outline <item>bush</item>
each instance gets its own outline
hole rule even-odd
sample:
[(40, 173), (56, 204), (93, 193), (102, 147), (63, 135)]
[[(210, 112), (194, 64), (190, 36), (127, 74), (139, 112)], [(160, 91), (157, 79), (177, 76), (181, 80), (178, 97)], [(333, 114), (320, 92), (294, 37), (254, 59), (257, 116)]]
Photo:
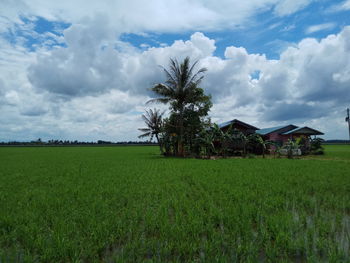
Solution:
[(311, 153), (311, 154), (318, 155), (323, 155), (324, 153), (324, 149), (322, 145), (322, 142), (324, 142), (324, 140), (320, 138), (316, 138), (311, 140), (311, 147), (310, 145), (311, 151), (310, 149)]

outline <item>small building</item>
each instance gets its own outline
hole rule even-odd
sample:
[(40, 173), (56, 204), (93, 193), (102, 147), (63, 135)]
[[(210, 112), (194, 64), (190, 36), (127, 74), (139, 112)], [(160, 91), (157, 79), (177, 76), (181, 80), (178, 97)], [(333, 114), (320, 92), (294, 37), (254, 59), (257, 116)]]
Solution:
[(251, 125), (236, 119), (233, 119), (233, 120), (222, 123), (218, 125), (220, 129), (224, 131), (225, 132), (231, 127), (233, 128), (231, 129), (236, 129), (240, 131), (245, 135), (247, 135), (255, 133), (255, 132), (260, 129)]
[(325, 134), (317, 130), (307, 127), (308, 126), (301, 127), (295, 126), (297, 125), (289, 124), (291, 125), (280, 126), (268, 128), (261, 129), (257, 131), (258, 134), (262, 136), (264, 140), (268, 140), (276, 142), (282, 145), (288, 141), (290, 139), (294, 140), (298, 138), (303, 137), (309, 140), (312, 135), (316, 136), (317, 135), (321, 135)]
[(262, 136), (262, 139), (276, 142), (282, 145), (290, 139), (294, 140), (298, 138), (303, 137), (308, 140), (309, 140), (311, 136), (324, 135), (324, 133), (314, 129), (306, 126), (302, 127), (297, 126), (292, 124), (261, 129), (244, 122), (237, 119), (233, 119), (233, 120), (218, 124), (219, 128), (225, 132), (231, 127), (235, 130), (241, 131), (245, 136), (256, 133)]

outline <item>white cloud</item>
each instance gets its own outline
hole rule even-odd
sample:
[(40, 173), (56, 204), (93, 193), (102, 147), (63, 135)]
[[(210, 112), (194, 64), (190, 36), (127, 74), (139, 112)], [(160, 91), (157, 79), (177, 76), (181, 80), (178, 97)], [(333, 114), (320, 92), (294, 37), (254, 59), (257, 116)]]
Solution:
[(75, 24), (80, 22), (87, 17), (92, 18), (97, 14), (102, 14), (108, 18), (115, 27), (124, 32), (141, 32), (145, 31), (170, 32), (188, 30), (215, 30), (240, 26), (241, 27), (246, 23), (250, 23), (256, 13), (274, 9), (276, 14), (280, 16), (291, 14), (303, 8), (309, 4), (310, 0), (253, 0), (249, 1), (229, 0), (213, 1), (215, 0), (195, 0), (191, 1), (183, 0), (170, 0), (166, 1), (160, 0), (143, 1), (137, 0), (121, 1), (105, 0), (107, 1), (65, 0), (57, 1), (35, 0), (3, 0), (0, 12), (0, 16), (9, 18), (11, 21), (20, 22), (19, 15), (30, 16), (40, 16), (50, 20), (64, 21)]
[[(324, 117), (332, 115), (343, 107), (345, 108), (347, 103), (350, 99), (348, 88), (350, 84), (349, 80), (350, 58), (350, 27), (346, 27), (339, 35), (331, 35), (320, 41), (313, 39), (306, 39), (302, 41), (295, 47), (291, 47), (281, 54), (281, 59), (276, 62), (273, 67), (270, 67), (263, 71), (259, 84), (263, 92), (262, 96), (266, 120), (302, 120), (317, 119), (322, 116)], [(338, 116), (339, 119), (344, 116)]]
[(278, 2), (275, 8), (275, 12), (280, 16), (289, 15), (296, 12), (297, 11), (304, 8), (312, 2), (312, 0), (283, 0)]
[(350, 10), (350, 0), (346, 0), (346, 1), (341, 2), (343, 3), (336, 4), (332, 6), (327, 10), (330, 12), (338, 12)]
[[(145, 103), (152, 94), (147, 89), (157, 82), (164, 80), (162, 69), (157, 65), (167, 66), (171, 57), (180, 60), (187, 56), (191, 56), (192, 61), (199, 60), (199, 67), (207, 67), (208, 71), (202, 84), (205, 91), (212, 94), (214, 103), (211, 115), (214, 121), (224, 121), (229, 119), (238, 118), (260, 127), (289, 122), (309, 125), (328, 133), (328, 137), (346, 138), (346, 128), (343, 133), (334, 130), (331, 125), (339, 125), (339, 118), (343, 122), (342, 110), (350, 99), (348, 89), (350, 85), (350, 27), (345, 27), (338, 35), (331, 35), (319, 41), (311, 38), (305, 39), (282, 52), (279, 60), (268, 60), (264, 54), (251, 54), (243, 47), (230, 46), (226, 48), (225, 57), (221, 58), (213, 55), (216, 48), (215, 41), (199, 32), (193, 34), (189, 40), (177, 40), (172, 45), (139, 49), (119, 40), (121, 24), (114, 28), (115, 20), (107, 16), (96, 15), (91, 11), (87, 11), (88, 17), (80, 20), (64, 31), (60, 41), (68, 46), (49, 50), (44, 46), (33, 52), (28, 51), (19, 42), (13, 46), (0, 37), (0, 98), (2, 114), (0, 118), (2, 125), (0, 140), (15, 139), (57, 138), (87, 140), (136, 140), (138, 133), (137, 128), (144, 126), (140, 117), (145, 107)], [(59, 12), (52, 13), (45, 3), (39, 11), (49, 17), (59, 17)], [(243, 18), (254, 11), (248, 4), (240, 3), (235, 7), (245, 11)], [(218, 13), (214, 4), (209, 1), (202, 4), (214, 14)], [(271, 8), (276, 1), (265, 1), (261, 8)], [(251, 78), (255, 71), (261, 72), (258, 78)], [(173, 27), (169, 26), (166, 30), (176, 30), (181, 23)], [(71, 10), (71, 14), (61, 11), (67, 17), (78, 11)], [(128, 29), (135, 28), (138, 23), (128, 25)], [(298, 9), (306, 4), (301, 0)], [(168, 6), (162, 5), (166, 15)], [(200, 27), (202, 22), (198, 22), (194, 27)], [(199, 1), (191, 5), (200, 5)], [(290, 4), (287, 0), (284, 5)]]
[(324, 24), (312, 25), (314, 26), (309, 26), (305, 31), (306, 34), (311, 34), (317, 32), (326, 30), (330, 30), (336, 27), (336, 24), (334, 23), (322, 23)]

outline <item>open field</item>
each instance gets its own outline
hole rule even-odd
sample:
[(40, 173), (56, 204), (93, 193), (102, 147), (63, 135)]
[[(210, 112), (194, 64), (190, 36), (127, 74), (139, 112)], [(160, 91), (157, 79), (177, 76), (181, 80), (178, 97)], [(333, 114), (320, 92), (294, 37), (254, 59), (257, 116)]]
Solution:
[(25, 148), (5, 147), (0, 148), (0, 261), (39, 262), (169, 262), (234, 262), (239, 261), (260, 262), (350, 262), (350, 145), (326, 146), (326, 155), (295, 160), (281, 159), (231, 159), (209, 160), (163, 158), (159, 156), (157, 147), (62, 147)]

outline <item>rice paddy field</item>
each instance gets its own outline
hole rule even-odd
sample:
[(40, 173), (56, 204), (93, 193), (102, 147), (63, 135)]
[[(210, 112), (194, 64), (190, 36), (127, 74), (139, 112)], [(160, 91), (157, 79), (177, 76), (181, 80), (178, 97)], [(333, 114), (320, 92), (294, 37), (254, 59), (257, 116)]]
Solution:
[(326, 146), (326, 155), (291, 160), (268, 158), (203, 160), (193, 159), (164, 158), (158, 155), (158, 147), (0, 147), (0, 262), (350, 262), (350, 144)]

